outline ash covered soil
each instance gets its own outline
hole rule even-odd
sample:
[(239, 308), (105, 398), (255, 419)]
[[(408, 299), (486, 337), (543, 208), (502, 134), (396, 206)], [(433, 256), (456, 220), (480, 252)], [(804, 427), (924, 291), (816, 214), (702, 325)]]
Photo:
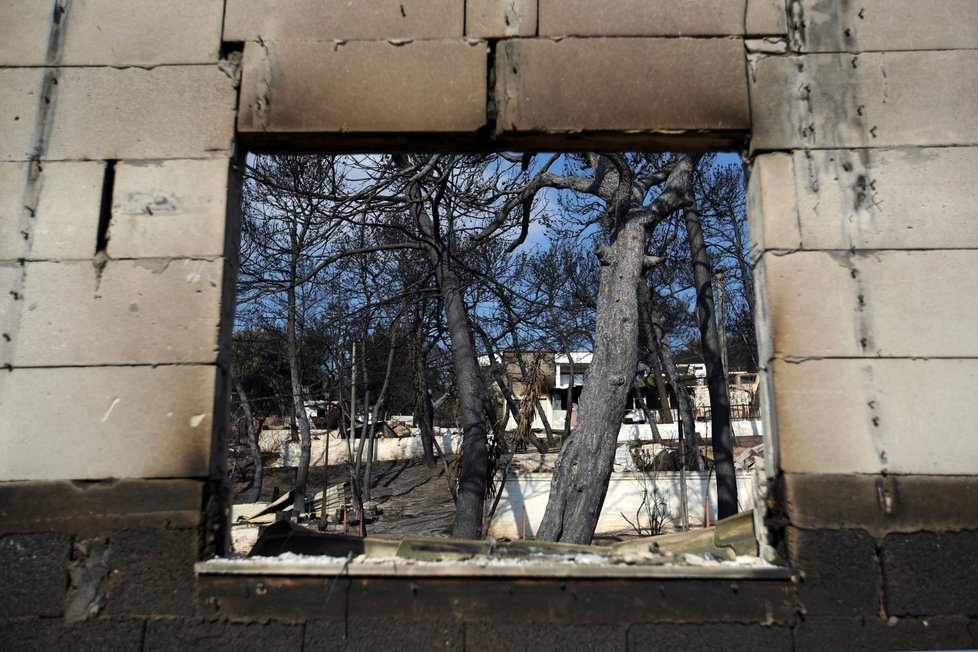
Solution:
[[(371, 498), (379, 507), (377, 517), (367, 522), (367, 535), (388, 538), (399, 538), (412, 536), (447, 537), (451, 535), (456, 508), (451, 497), (444, 467), (440, 462), (435, 468), (429, 469), (421, 459), (389, 462), (374, 462), (373, 467), (374, 479), (371, 484)], [(293, 488), (295, 476), (295, 468), (272, 468), (266, 470), (260, 502), (269, 502), (276, 486), (282, 495)], [(322, 490), (324, 479), (323, 467), (311, 467), (310, 471), (309, 494)], [(328, 480), (331, 486), (350, 477), (346, 465), (331, 465), (328, 470)], [(619, 535), (595, 537), (593, 544), (608, 544), (634, 537), (634, 533), (624, 532)], [(235, 502), (241, 502), (239, 494), (250, 486), (248, 482), (235, 483)], [(342, 531), (342, 524), (330, 526), (329, 531)], [(356, 534), (356, 526), (351, 526), (350, 532)]]
[[(447, 537), (451, 533), (455, 510), (444, 467), (440, 462), (435, 468), (429, 469), (422, 460), (373, 462), (370, 499), (378, 505), (377, 518), (367, 522), (367, 535), (394, 538), (409, 536), (430, 536)], [(295, 468), (270, 468), (265, 471), (262, 494), (259, 502), (270, 502), (275, 486), (283, 494), (292, 489), (295, 479)], [(331, 465), (325, 475), (322, 466), (310, 468), (308, 493), (321, 491), (327, 478), (331, 486), (350, 479), (346, 465)], [(235, 483), (235, 502), (240, 502), (239, 493), (249, 487), (249, 482)], [(352, 502), (351, 490), (347, 484), (348, 502)]]

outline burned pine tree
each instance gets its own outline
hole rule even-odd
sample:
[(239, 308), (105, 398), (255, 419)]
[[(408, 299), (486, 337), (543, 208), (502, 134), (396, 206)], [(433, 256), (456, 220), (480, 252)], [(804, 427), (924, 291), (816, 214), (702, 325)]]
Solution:
[[(599, 252), (602, 264), (600, 289), (598, 293), (594, 355), (580, 402), (580, 418), (577, 428), (563, 447), (554, 474), (546, 512), (538, 534), (539, 539), (575, 543), (590, 543), (606, 493), (620, 426), (636, 368), (638, 333), (637, 289), (644, 269), (653, 262), (647, 255), (649, 233), (657, 223), (682, 206), (687, 195), (697, 157), (680, 154), (664, 165), (655, 165), (651, 159), (637, 170), (625, 155), (588, 155), (583, 159), (581, 174), (561, 175), (550, 173), (548, 164), (532, 178), (515, 202), (520, 202), (546, 188), (570, 190), (597, 198), (603, 205), (598, 221), (605, 241)], [(661, 185), (662, 189), (653, 201), (645, 201), (652, 189)]]

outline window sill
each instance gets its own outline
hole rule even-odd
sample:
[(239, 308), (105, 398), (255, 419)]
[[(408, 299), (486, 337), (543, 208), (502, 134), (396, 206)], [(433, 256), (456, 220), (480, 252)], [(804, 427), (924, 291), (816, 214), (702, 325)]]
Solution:
[(488, 560), (444, 561), (431, 562), (406, 559), (371, 560), (346, 562), (335, 558), (288, 555), (279, 558), (215, 559), (195, 564), (198, 576), (279, 577), (285, 576), (330, 577), (482, 577), (519, 578), (523, 577), (572, 579), (577, 578), (631, 578), (654, 579), (792, 580), (796, 575), (792, 569), (765, 565), (747, 565), (735, 562), (720, 562), (698, 565), (673, 563), (669, 564), (579, 563), (564, 561), (510, 561)]

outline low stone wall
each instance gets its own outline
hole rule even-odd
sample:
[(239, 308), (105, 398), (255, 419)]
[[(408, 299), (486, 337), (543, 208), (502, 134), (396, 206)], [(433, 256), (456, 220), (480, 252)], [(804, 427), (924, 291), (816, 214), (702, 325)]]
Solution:
[[(634, 531), (630, 522), (649, 527), (648, 515), (643, 506), (643, 500), (656, 501), (664, 518), (663, 532), (673, 531), (681, 526), (681, 482), (679, 472), (644, 473), (640, 472), (621, 472), (612, 474), (603, 508), (597, 524), (596, 534), (601, 535)], [(534, 536), (545, 512), (552, 477), (551, 473), (529, 473), (508, 477), (490, 531), (493, 537), (517, 539), (524, 535), (528, 537)], [(690, 472), (685, 475), (690, 526), (700, 527), (705, 525), (705, 514), (709, 511), (711, 524), (716, 523), (717, 513), (716, 483), (713, 474), (702, 472)], [(752, 509), (754, 482), (753, 473), (737, 473), (738, 499), (740, 511)], [(523, 509), (527, 511), (524, 531)]]
[[(379, 438), (375, 440), (375, 461), (391, 461), (417, 459), (423, 459), (423, 448), (420, 435), (398, 438)], [(262, 432), (261, 448), (265, 452), (278, 452), (278, 458), (267, 465), (270, 467), (297, 467), (301, 450), (299, 443), (290, 441), (288, 429)], [(348, 440), (335, 435), (329, 435), (324, 431), (317, 431), (313, 433), (311, 444), (311, 465), (322, 465), (328, 442), (328, 464), (338, 464), (350, 460)], [(453, 454), (461, 448), (461, 434), (455, 431), (444, 429), (438, 436), (438, 443), (445, 454)], [(354, 456), (361, 440), (357, 438), (351, 441)], [(363, 456), (366, 460), (367, 451), (365, 443)]]
[[(648, 424), (622, 424), (618, 438), (619, 443), (629, 441), (652, 441), (653, 438), (651, 428)], [(747, 421), (734, 421), (732, 424), (734, 437), (761, 437), (764, 433), (764, 426), (761, 420), (751, 420)], [(656, 424), (660, 437), (666, 440), (678, 440), (678, 423), (670, 424)], [(707, 438), (712, 437), (712, 425), (708, 422), (697, 422), (696, 429), (700, 436)], [(688, 433), (683, 436), (689, 441)]]
[[(261, 450), (266, 453), (277, 453), (279, 458), (269, 463), (268, 467), (294, 467), (298, 465), (300, 451), (299, 444), (289, 441), (290, 431), (284, 430), (263, 430), (259, 440)], [(375, 461), (390, 461), (423, 458), (423, 449), (420, 436), (398, 438), (383, 437), (376, 440)], [(326, 448), (327, 437), (329, 442), (329, 452), (328, 459), (330, 464), (343, 463), (349, 459), (347, 440), (335, 434), (329, 435), (324, 429), (312, 432), (311, 453), (312, 465), (321, 464)], [(618, 442), (652, 441), (651, 428), (646, 424), (623, 424), (618, 435)], [(444, 454), (454, 454), (461, 447), (461, 434), (451, 429), (442, 429), (438, 441)], [(734, 422), (734, 436), (739, 437), (759, 437), (763, 435), (763, 425), (759, 420)], [(678, 438), (678, 424), (658, 424), (659, 435), (666, 440), (673, 441)], [(707, 423), (698, 423), (697, 427), (700, 435), (707, 438), (711, 436), (711, 426)], [(353, 444), (355, 452), (360, 440), (354, 439)]]

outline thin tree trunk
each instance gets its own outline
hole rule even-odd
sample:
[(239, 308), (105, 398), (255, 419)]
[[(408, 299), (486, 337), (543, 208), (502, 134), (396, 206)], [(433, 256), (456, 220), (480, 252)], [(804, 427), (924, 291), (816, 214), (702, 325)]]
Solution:
[(730, 406), (726, 375), (722, 362), (719, 335), (716, 323), (712, 281), (712, 265), (707, 249), (698, 212), (695, 205), (684, 210), (687, 235), (694, 268), (694, 276), (697, 294), (697, 317), (702, 343), (701, 349), (706, 371), (711, 405), (712, 437), (716, 475), (718, 519), (723, 519), (738, 513), (736, 477), (733, 462), (733, 442), (730, 424)]
[[(296, 292), (294, 287), (290, 287), (287, 293), (288, 297), (287, 314), (287, 342), (288, 360), (292, 390), (294, 417), (298, 425), (300, 436), (300, 454), (299, 465), (297, 470), (293, 508), (294, 518), (305, 512), (305, 495), (307, 487), (311, 448), (311, 436), (310, 427), (304, 405), (304, 394), (300, 375), (298, 346), (296, 328)], [(293, 264), (292, 271), (295, 279), (295, 265)]]
[(352, 342), (352, 348), (351, 371), (351, 384), (350, 417), (349, 437), (347, 438), (349, 453), (349, 462), (352, 464), (354, 460), (354, 445), (353, 438), (355, 438), (356, 429), (355, 424), (356, 400), (356, 387), (357, 383), (356, 374), (356, 342)]
[[(659, 400), (660, 423), (673, 423), (672, 413), (661, 364), (659, 361), (659, 347), (657, 342), (646, 342), (650, 349), (650, 358), (649, 362), (654, 377)], [(651, 349), (652, 345), (656, 348)]]
[(734, 212), (730, 212), (730, 225), (733, 236), (739, 275), (741, 283), (744, 289), (744, 298), (748, 305), (749, 312), (753, 315), (754, 311), (754, 290), (753, 279), (750, 268), (743, 253), (745, 249), (739, 221)]
[(718, 272), (715, 277), (716, 287), (716, 313), (717, 329), (722, 366), (725, 373), (729, 371), (729, 364), (727, 351), (725, 306), (726, 302), (725, 291), (724, 276), (722, 272)]
[(249, 446), (252, 456), (255, 469), (251, 488), (245, 498), (245, 502), (255, 502), (260, 498), (263, 481), (263, 465), (259, 445), (259, 434), (255, 426), (249, 400), (244, 387), (236, 371), (231, 369), (231, 378), (235, 391), (238, 395), (243, 409)]
[(319, 530), (326, 530), (329, 522), (326, 506), (327, 502), (327, 495), (329, 487), (329, 466), (330, 430), (327, 426), (324, 436), (323, 471), (323, 499), (321, 504), (320, 523)]
[(550, 447), (556, 447), (556, 440), (551, 425), (547, 416), (538, 397), (534, 397), (534, 402), (536, 411), (544, 427), (547, 441), (547, 446), (545, 450)]
[(662, 438), (658, 430), (657, 425), (648, 407), (637, 379), (633, 381), (633, 389), (638, 403), (645, 419), (649, 425), (654, 443), (662, 444)]
[(369, 391), (365, 389), (363, 401), (363, 421), (360, 430), (360, 438), (356, 448), (355, 470), (359, 479), (363, 476), (361, 474), (362, 464), (362, 456), (368, 434), (370, 410), (369, 395)]
[(420, 434), (424, 459), (427, 467), (432, 470), (436, 465), (432, 444), (434, 439), (433, 424), (433, 409), (427, 383), (426, 370), (422, 356), (419, 338), (416, 334), (412, 344), (412, 359), (414, 364), (415, 398), (415, 418)]
[(660, 356), (663, 369), (677, 399), (677, 411), (687, 440), (690, 444), (690, 450), (687, 456), (692, 462), (692, 467), (700, 472), (706, 468), (699, 451), (700, 441), (695, 429), (695, 422), (690, 401), (677, 369), (672, 353), (671, 345), (662, 323), (662, 316), (651, 300), (651, 292), (644, 282), (638, 286), (639, 302), (643, 317), (643, 324), (646, 340), (650, 342), (649, 347), (657, 350)]
[(390, 383), (391, 376), (395, 351), (395, 339), (391, 338), (383, 383), (373, 409), (371, 420), (372, 426), (369, 432), (370, 441), (369, 442), (367, 459), (364, 474), (364, 492), (365, 500), (371, 500), (370, 489), (372, 464), (375, 448), (376, 428), (372, 425), (378, 423), (380, 409), (384, 402)]
[(458, 502), (458, 496), (453, 477), (445, 454), (436, 440), (433, 434), (431, 440), (437, 452), (438, 456), (442, 461), (443, 466), (451, 497), (456, 506)]
[[(453, 537), (463, 539), (476, 539), (480, 536), (488, 477), (488, 435), (482, 409), (486, 395), (464, 303), (461, 279), (453, 267), (447, 245), (443, 243), (439, 246), (428, 244), (428, 255), (433, 265), (447, 324), (453, 355), (453, 363), (459, 398), (459, 414), (463, 431), (462, 453), (463, 457), (457, 493), (458, 497)], [(424, 209), (420, 184), (412, 179), (407, 188), (412, 216), (428, 243), (440, 242), (440, 235), (435, 233), (434, 223)]]

